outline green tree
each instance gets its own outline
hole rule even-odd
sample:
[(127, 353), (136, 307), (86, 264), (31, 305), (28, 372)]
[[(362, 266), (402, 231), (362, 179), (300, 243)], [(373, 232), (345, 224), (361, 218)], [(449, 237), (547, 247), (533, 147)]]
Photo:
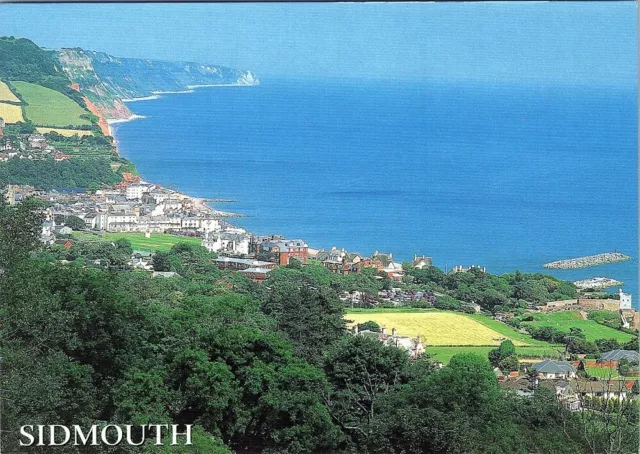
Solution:
[(325, 399), (332, 417), (351, 438), (354, 443), (358, 444), (371, 435), (371, 421), (373, 420), (378, 399), (383, 395), (399, 389), (409, 378), (409, 358), (407, 352), (397, 348), (384, 345), (376, 339), (360, 336), (346, 336), (328, 350), (324, 358), (324, 370), (331, 387)]
[(262, 311), (276, 320), (277, 329), (293, 342), (295, 353), (315, 364), (320, 362), (323, 350), (342, 336), (346, 328), (343, 313), (342, 305), (335, 292), (322, 286), (317, 286), (294, 270), (283, 270), (292, 272), (296, 274), (275, 274), (268, 279), (266, 284), (271, 290), (262, 305)]

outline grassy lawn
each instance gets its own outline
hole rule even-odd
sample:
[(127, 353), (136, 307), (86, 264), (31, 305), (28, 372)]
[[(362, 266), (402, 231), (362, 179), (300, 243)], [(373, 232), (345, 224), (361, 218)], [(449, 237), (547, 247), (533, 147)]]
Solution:
[(134, 250), (161, 251), (168, 251), (174, 245), (182, 242), (197, 245), (201, 245), (201, 238), (196, 238), (185, 237), (168, 234), (152, 233), (150, 238), (145, 238), (144, 233), (131, 233), (127, 232), (119, 233), (105, 233), (102, 236), (80, 232), (74, 232), (74, 237), (83, 240), (115, 240), (121, 238), (125, 238), (130, 241)]
[(601, 325), (593, 320), (583, 320), (578, 311), (572, 311), (547, 314), (534, 314), (534, 322), (523, 322), (523, 325), (540, 326), (549, 326), (554, 327), (562, 331), (568, 332), (571, 327), (581, 328), (584, 332), (587, 339), (592, 341), (598, 339), (609, 339), (613, 338), (621, 342), (626, 342), (635, 338), (633, 335), (619, 331), (609, 327)]
[(611, 378), (614, 379), (621, 378), (616, 368), (611, 368), (611, 369), (603, 367), (585, 367), (585, 369), (589, 375), (593, 377), (597, 377), (601, 379), (607, 379)]
[(7, 124), (20, 122), (24, 121), (22, 110), (22, 106), (10, 104), (0, 102), (0, 118), (3, 118)]
[(55, 132), (63, 136), (70, 137), (76, 135), (81, 136), (85, 136), (92, 135), (92, 131), (88, 130), (80, 130), (70, 129), (56, 128), (40, 127), (36, 127), (37, 131), (43, 134), (51, 132)]
[(0, 81), (0, 101), (6, 101), (20, 103), (20, 99), (12, 92), (6, 84), (6, 83)]
[(24, 106), (26, 117), (37, 125), (62, 127), (71, 126), (91, 125), (91, 121), (79, 117), (90, 113), (84, 109), (74, 101), (60, 92), (35, 84), (18, 81), (12, 83), (27, 105)]

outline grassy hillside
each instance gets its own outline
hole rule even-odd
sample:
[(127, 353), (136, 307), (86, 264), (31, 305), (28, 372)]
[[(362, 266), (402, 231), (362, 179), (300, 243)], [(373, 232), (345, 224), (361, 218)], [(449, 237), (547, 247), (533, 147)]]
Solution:
[(572, 311), (568, 312), (560, 312), (548, 314), (533, 314), (534, 322), (523, 322), (522, 325), (533, 326), (550, 326), (564, 332), (569, 332), (571, 327), (580, 328), (584, 331), (586, 339), (592, 341), (599, 339), (615, 339), (621, 342), (627, 342), (633, 339), (634, 336), (600, 324), (593, 320), (585, 320), (580, 316), (579, 312)]
[(65, 74), (54, 52), (45, 50), (28, 39), (9, 37), (0, 37), (0, 79), (4, 81), (19, 80), (38, 84), (55, 90), (65, 94), (81, 105), (84, 105), (82, 95), (70, 87), (71, 83)]
[[(59, 92), (39, 85), (22, 81), (13, 81), (12, 83), (25, 103), (24, 109), (26, 118), (32, 121), (35, 125), (58, 127), (75, 126), (90, 126), (91, 122), (87, 117), (90, 113), (70, 98)], [(80, 117), (85, 115), (85, 119)]]

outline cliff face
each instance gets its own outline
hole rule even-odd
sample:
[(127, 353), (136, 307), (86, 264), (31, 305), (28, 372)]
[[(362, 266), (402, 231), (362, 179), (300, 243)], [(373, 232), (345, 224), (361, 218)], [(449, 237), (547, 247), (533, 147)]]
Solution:
[(127, 118), (132, 114), (126, 106), (121, 102), (122, 94), (118, 88), (109, 83), (105, 83), (95, 70), (91, 57), (80, 49), (65, 49), (58, 52), (57, 55), (64, 71), (72, 82), (79, 87), (79, 90), (105, 118)]
[(156, 91), (182, 91), (193, 85), (257, 85), (260, 81), (249, 71), (244, 71), (218, 66), (206, 65), (190, 62), (175, 62), (114, 57), (105, 53), (76, 49), (61, 49), (57, 55), (64, 70), (70, 79), (79, 85), (82, 93), (108, 118), (127, 118), (132, 114), (122, 101), (124, 99), (149, 96)]

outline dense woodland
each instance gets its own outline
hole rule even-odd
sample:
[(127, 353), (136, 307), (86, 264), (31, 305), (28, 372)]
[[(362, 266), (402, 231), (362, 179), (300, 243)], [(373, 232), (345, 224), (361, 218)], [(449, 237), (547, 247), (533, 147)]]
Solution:
[[(152, 278), (145, 272), (119, 271), (117, 267), (85, 267), (80, 260), (62, 265), (51, 252), (42, 251), (38, 240), (41, 218), (39, 202), (30, 199), (14, 207), (0, 203), (0, 335), (3, 449), (18, 453), (17, 428), (24, 424), (137, 424), (170, 422), (196, 425), (195, 447), (174, 448), (150, 446), (121, 448), (117, 452), (232, 452), (455, 453), (528, 453), (637, 452), (638, 409), (627, 411), (607, 409), (582, 415), (564, 411), (551, 392), (541, 387), (531, 399), (501, 391), (488, 359), (471, 354), (456, 355), (444, 369), (436, 370), (428, 357), (411, 362), (405, 351), (345, 332), (341, 303), (329, 278), (295, 267), (278, 269), (263, 286), (235, 274), (219, 272), (203, 248), (180, 244), (158, 258), (165, 267), (179, 271), (182, 278)], [(66, 446), (54, 452), (114, 452), (106, 448)], [(131, 248), (123, 241), (115, 246), (114, 259)], [(494, 360), (510, 356), (508, 344), (495, 354)], [(33, 448), (27, 452), (52, 452), (50, 448)], [(612, 411), (620, 417), (603, 421)], [(350, 278), (367, 282), (367, 275)]]
[(121, 176), (113, 171), (109, 159), (92, 159), (88, 160), (74, 159), (57, 162), (51, 157), (39, 160), (19, 159), (12, 159), (0, 164), (0, 185), (13, 184), (34, 186), (39, 189), (64, 188), (80, 188), (97, 189), (105, 185), (115, 185), (121, 181)]

